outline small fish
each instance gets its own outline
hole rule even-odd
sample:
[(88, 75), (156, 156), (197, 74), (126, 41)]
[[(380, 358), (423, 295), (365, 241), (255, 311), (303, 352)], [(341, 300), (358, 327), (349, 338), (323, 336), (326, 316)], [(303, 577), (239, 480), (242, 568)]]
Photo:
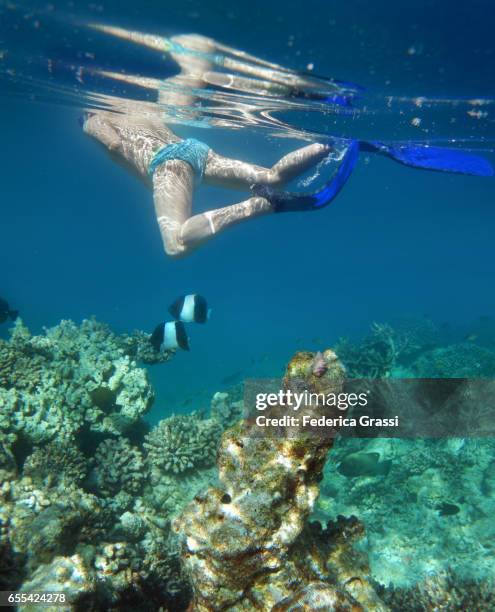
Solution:
[(475, 333), (470, 333), (472, 334), (468, 334), (464, 337), (464, 341), (467, 342), (475, 342), (478, 337), (479, 336)]
[(162, 351), (180, 348), (187, 351), (190, 351), (189, 343), (184, 324), (180, 321), (162, 322), (156, 327), (151, 336), (150, 341), (157, 352)]
[(200, 295), (196, 294), (190, 294), (188, 295), (179, 297), (169, 308), (170, 314), (175, 318), (183, 322), (189, 323), (193, 322), (198, 323), (205, 323), (210, 317), (211, 313), (211, 309), (208, 308), (206, 299)]
[(441, 503), (436, 509), (438, 510), (439, 514), (439, 516), (453, 516), (459, 513), (460, 511), (460, 507), (455, 504), (450, 503), (446, 502)]
[(349, 478), (353, 478), (361, 476), (386, 476), (389, 472), (391, 465), (391, 460), (380, 461), (380, 454), (376, 452), (358, 452), (347, 455), (339, 465), (337, 471), (341, 474)]
[(18, 310), (12, 310), (9, 305), (7, 301), (1, 298), (0, 299), (0, 323), (4, 323), (9, 317), (13, 321), (15, 321), (19, 314)]

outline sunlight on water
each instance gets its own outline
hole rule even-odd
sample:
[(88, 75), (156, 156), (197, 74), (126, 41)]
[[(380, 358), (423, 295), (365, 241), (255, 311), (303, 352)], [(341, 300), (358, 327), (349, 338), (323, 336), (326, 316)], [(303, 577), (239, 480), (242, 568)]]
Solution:
[[(42, 11), (28, 11), (9, 3), (2, 10), (4, 20), (9, 23), (8, 33), (0, 44), (0, 76), (3, 96), (12, 96), (37, 102), (91, 109), (97, 108), (140, 115), (159, 114), (166, 123), (198, 127), (261, 130), (279, 138), (325, 139), (334, 137), (373, 140), (444, 144), (452, 147), (489, 152), (495, 151), (494, 99), (481, 96), (469, 99), (431, 97), (421, 91), (415, 97), (368, 91), (358, 85), (316, 75), (312, 71), (298, 72), (212, 40), (212, 53), (200, 52), (181, 43), (180, 37), (164, 36), (158, 32), (139, 32), (91, 19), (83, 20), (59, 13), (49, 6)], [(200, 82), (172, 79), (182, 58), (208, 67)], [(22, 34), (27, 28), (31, 37), (28, 46)]]

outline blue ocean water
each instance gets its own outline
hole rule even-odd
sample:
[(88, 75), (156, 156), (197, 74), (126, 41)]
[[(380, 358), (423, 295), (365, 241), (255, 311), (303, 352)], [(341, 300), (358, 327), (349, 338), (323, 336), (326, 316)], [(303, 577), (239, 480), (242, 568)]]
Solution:
[[(107, 49), (83, 32), (83, 22), (94, 21), (160, 34), (197, 32), (291, 68), (329, 75), (363, 85), (371, 99), (427, 97), (444, 100), (431, 116), (414, 104), (395, 102), (377, 118), (363, 113), (356, 128), (332, 115), (318, 117), (302, 109), (293, 120), (299, 128), (342, 136), (355, 129), (371, 137), (472, 139), (474, 148), (494, 149), (493, 104), (458, 109), (466, 99), (495, 99), (493, 28), (495, 24), (493, 2), (478, 0), (464, 4), (430, 0), (404, 4), (387, 1), (342, 3), (311, 0), (303, 4), (280, 2), (130, 2), (117, 0), (99, 3), (59, 2), (0, 3), (5, 28), (0, 32), (1, 67), (25, 46), (24, 80), (17, 82), (2, 69), (0, 128), (2, 133), (0, 254), (4, 272), (0, 294), (19, 310), (25, 323), (35, 332), (66, 317), (78, 321), (93, 315), (119, 331), (150, 330), (167, 316), (167, 306), (179, 295), (196, 291), (208, 297), (213, 316), (206, 326), (190, 327), (191, 353), (179, 353), (170, 363), (149, 369), (158, 394), (153, 414), (156, 418), (181, 409), (184, 399), (193, 398), (188, 408), (206, 406), (212, 393), (226, 385), (221, 381), (279, 374), (294, 350), (331, 346), (341, 335), (360, 336), (372, 321), (386, 321), (405, 315), (427, 315), (439, 322), (465, 323), (493, 312), (495, 304), (493, 276), (495, 179), (416, 171), (380, 157), (362, 155), (348, 184), (331, 207), (314, 214), (274, 215), (234, 228), (183, 260), (171, 260), (164, 254), (154, 216), (151, 194), (84, 135), (77, 121), (82, 112), (75, 99), (69, 105), (58, 93), (39, 95), (29, 76), (40, 71), (30, 47), (68, 64), (86, 61), (80, 54), (97, 52), (97, 60), (114, 69), (158, 73), (161, 56), (129, 52), (120, 57), (118, 44), (109, 41)], [(220, 153), (269, 166), (302, 142), (272, 137), (267, 130), (205, 130), (180, 126), (179, 133), (203, 138)], [(200, 210), (237, 201), (238, 193), (202, 187), (194, 200)], [(410, 122), (427, 114), (417, 128)]]
[[(314, 212), (268, 215), (230, 229), (182, 260), (164, 254), (150, 190), (80, 129), (84, 112), (117, 100), (154, 102), (177, 67), (163, 51), (144, 48), (90, 27), (92, 23), (167, 37), (195, 32), (304, 74), (332, 77), (361, 86), (351, 106), (341, 106), (298, 96), (287, 98), (217, 87), (197, 93), (202, 102), (176, 112), (172, 129), (183, 138), (200, 138), (220, 154), (268, 166), (301, 145), (338, 138), (390, 143), (400, 141), (448, 147), (482, 156), (495, 166), (495, 7), (489, 0), (454, 3), (444, 0), (319, 2), (187, 0), (19, 1), (0, 1), (1, 258), (3, 270), (0, 292), (35, 335), (54, 325), (56, 330), (27, 341), (19, 322), (13, 340), (0, 346), (0, 581), (9, 587), (51, 584), (50, 571), (63, 580), (62, 562), (89, 572), (81, 594), (102, 609), (184, 609), (190, 602), (189, 581), (179, 580), (179, 551), (170, 526), (196, 494), (192, 506), (217, 499), (227, 526), (250, 507), (261, 518), (269, 503), (270, 521), (282, 507), (283, 519), (294, 520), (276, 491), (250, 500), (253, 469), (259, 482), (278, 449), (274, 463), (292, 470), (292, 456), (275, 445), (261, 456), (240, 444), (236, 492), (227, 489), (215, 466), (220, 435), (236, 421), (242, 408), (240, 383), (249, 378), (278, 378), (296, 351), (334, 347), (350, 378), (374, 377), (395, 378), (492, 377), (495, 370), (495, 304), (494, 263), (495, 178), (417, 170), (363, 150), (351, 177), (330, 207)], [(292, 549), (295, 555), (303, 539), (333, 546), (358, 521), (364, 537), (353, 551), (351, 564), (359, 565), (359, 551), (368, 559), (362, 567), (395, 610), (431, 610), (447, 594), (455, 610), (493, 610), (495, 476), (493, 414), (481, 401), (467, 401), (458, 421), (440, 392), (432, 404), (408, 401), (400, 408), (431, 424), (444, 409), (452, 429), (438, 439), (348, 438), (343, 431), (332, 446), (322, 477), (307, 454), (308, 482), (318, 479), (319, 498), (306, 506), (312, 522)], [(144, 423), (140, 420), (153, 394), (142, 372), (133, 366), (120, 387), (118, 379), (129, 363), (121, 359), (121, 347), (96, 324), (77, 327), (59, 321), (95, 318), (118, 333), (152, 329), (170, 316), (167, 308), (178, 296), (194, 292), (205, 296), (213, 313), (205, 325), (188, 324), (191, 351), (178, 351), (169, 362), (146, 367), (157, 397)], [(201, 184), (194, 197), (195, 212), (243, 200), (246, 194)], [(314, 189), (332, 164), (322, 164), (313, 181), (314, 168), (287, 188)], [(135, 77), (156, 78), (159, 86), (151, 90), (123, 81)], [(361, 577), (334, 581), (350, 593)], [(305, 355), (313, 372), (328, 357)], [(0, 323), (0, 339), (8, 339), (10, 322)], [(286, 494), (302, 503), (289, 478)], [(417, 595), (423, 606), (406, 606)], [(219, 533), (201, 528), (203, 538)], [(194, 551), (189, 542), (184, 567)], [(208, 488), (220, 483), (222, 496)], [(475, 422), (467, 435), (461, 427)], [(133, 606), (132, 592), (143, 607)]]

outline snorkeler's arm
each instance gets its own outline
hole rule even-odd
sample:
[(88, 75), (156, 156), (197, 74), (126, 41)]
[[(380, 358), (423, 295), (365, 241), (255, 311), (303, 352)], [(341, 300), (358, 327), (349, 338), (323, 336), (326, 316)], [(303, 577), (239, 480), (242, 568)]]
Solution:
[(265, 185), (280, 187), (310, 168), (325, 157), (331, 149), (326, 145), (315, 143), (291, 152), (283, 157), (271, 168), (266, 168), (235, 159), (224, 157), (210, 150), (204, 174), (204, 180), (208, 183), (236, 189), (247, 190), (254, 184)]

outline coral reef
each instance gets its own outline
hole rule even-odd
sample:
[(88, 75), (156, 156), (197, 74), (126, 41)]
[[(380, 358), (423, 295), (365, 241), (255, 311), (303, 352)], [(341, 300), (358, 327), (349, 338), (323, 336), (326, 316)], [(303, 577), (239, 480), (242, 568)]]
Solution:
[(399, 353), (399, 349), (395, 341), (393, 330), (390, 326), (386, 325), (373, 324), (371, 332), (360, 345), (355, 345), (346, 339), (341, 339), (337, 344), (335, 349), (346, 368), (348, 377), (353, 378), (383, 378), (389, 376), (397, 361)]
[(423, 353), (411, 366), (412, 373), (418, 377), (440, 378), (495, 377), (495, 352), (487, 348), (471, 343), (463, 343), (443, 347), (439, 347)]
[[(74, 606), (82, 604), (81, 597), (87, 598), (96, 591), (96, 582), (94, 576), (89, 572), (81, 555), (76, 554), (69, 557), (56, 557), (48, 564), (43, 564), (38, 567), (28, 582), (22, 584), (22, 590), (26, 592), (55, 592), (64, 594), (64, 605), (51, 609), (64, 610), (73, 610)], [(19, 607), (24, 612), (34, 612), (40, 606), (27, 604)]]
[(393, 327), (387, 324), (373, 323), (369, 334), (358, 345), (345, 338), (341, 338), (334, 348), (346, 368), (347, 376), (351, 378), (384, 378), (396, 375), (406, 375), (408, 366), (417, 356), (438, 343), (439, 333), (434, 323), (427, 318), (403, 320)]
[(127, 439), (122, 438), (104, 440), (97, 448), (94, 459), (95, 466), (92, 476), (96, 490), (102, 497), (110, 497), (122, 491), (131, 494), (137, 494), (142, 490), (145, 478), (143, 457), (138, 449), (132, 446)]
[[(495, 558), (493, 544), (495, 533), (492, 517), (495, 511), (495, 465), (493, 461), (495, 442), (493, 438), (419, 440), (384, 439), (362, 440), (340, 438), (332, 450), (333, 461), (327, 463), (315, 515), (323, 524), (339, 515), (356, 515), (366, 528), (368, 552), (372, 578), (385, 586), (391, 581), (396, 587), (409, 588), (426, 575), (434, 575), (450, 568), (465, 579), (484, 580), (495, 574)], [(355, 452), (380, 454), (380, 460), (390, 462), (390, 468), (386, 474), (366, 475), (355, 477), (345, 476), (339, 469), (339, 465)]]
[[(55, 439), (60, 443), (70, 440), (85, 427), (93, 432), (118, 434), (129, 429), (147, 412), (153, 401), (153, 391), (145, 371), (141, 369), (124, 353), (114, 335), (104, 326), (89, 320), (77, 326), (70, 321), (64, 321), (41, 336), (31, 336), (18, 318), (9, 342), (0, 345), (0, 354), (22, 354), (19, 361), (9, 360), (9, 373), (2, 378), (3, 385), (0, 389), (0, 430), (20, 435), (25, 442), (35, 445), (45, 443)], [(25, 367), (25, 361), (31, 356), (36, 368)]]
[[(167, 361), (171, 355), (146, 356), (147, 335), (117, 336), (106, 326), (90, 319), (78, 326), (67, 320), (35, 337), (17, 320), (9, 342), (0, 342), (0, 360), (3, 366), (0, 379), (0, 584), (6, 589), (63, 590), (67, 597), (67, 609), (160, 609), (185, 609), (191, 594), (182, 573), (177, 539), (170, 529), (171, 522), (197, 492), (215, 481), (214, 462), (222, 428), (219, 409), (212, 419), (197, 414), (169, 418), (150, 431), (143, 444), (148, 427), (142, 420), (154, 396), (145, 371), (137, 366), (134, 357), (149, 362)], [(226, 416), (234, 411), (225, 397)], [(175, 454), (187, 462), (175, 461)]]
[(133, 359), (139, 362), (150, 365), (167, 362), (171, 359), (176, 350), (166, 350), (156, 351), (150, 341), (151, 334), (148, 334), (140, 330), (136, 330), (131, 334), (121, 334), (117, 339), (124, 353)]
[(87, 460), (74, 443), (62, 444), (57, 441), (52, 441), (42, 447), (36, 447), (33, 451), (27, 458), (23, 466), (23, 474), (30, 477), (36, 483), (48, 486), (49, 487), (55, 484), (71, 484), (80, 485), (86, 477), (87, 473)]
[[(193, 588), (193, 601), (191, 609), (201, 611), (227, 609), (234, 611), (251, 609), (274, 610), (317, 609), (386, 610), (374, 592), (360, 566), (350, 563), (353, 569), (331, 570), (305, 523), (318, 495), (318, 484), (332, 439), (288, 428), (281, 437), (269, 438), (256, 434), (249, 420), (240, 423), (224, 433), (219, 450), (218, 461), (220, 486), (199, 494), (174, 523), (174, 529), (179, 535), (184, 566)], [(289, 364), (284, 381), (284, 390), (305, 388), (316, 393), (338, 392), (342, 389), (344, 371), (333, 352), (329, 350), (322, 355), (326, 365), (314, 373), (314, 354), (298, 353)], [(312, 416), (320, 414), (321, 406), (306, 406), (305, 413)], [(338, 581), (339, 571), (351, 580), (349, 590)], [(352, 554), (333, 553), (335, 565), (340, 566), (339, 556), (351, 561)], [(311, 607), (315, 601), (324, 602), (318, 607)], [(342, 537), (341, 543), (348, 543), (351, 538)]]
[(484, 581), (466, 580), (452, 572), (448, 571), (427, 578), (410, 588), (390, 588), (382, 590), (382, 596), (389, 606), (392, 612), (429, 612), (433, 610), (447, 610), (451, 612), (479, 611), (481, 612), (495, 609), (495, 586), (492, 579)]
[(214, 462), (222, 428), (217, 419), (200, 419), (193, 414), (172, 416), (161, 421), (146, 437), (144, 446), (148, 454), (148, 461), (152, 482), (159, 483), (163, 473), (179, 474), (200, 467), (210, 467)]
[(224, 429), (233, 425), (241, 419), (243, 414), (243, 402), (240, 396), (237, 400), (232, 393), (222, 392), (216, 392), (212, 397), (210, 411), (211, 417), (221, 423)]
[[(199, 413), (167, 416), (152, 428), (142, 420), (154, 397), (146, 372), (136, 362), (157, 363), (169, 360), (173, 353), (154, 354), (147, 334), (116, 335), (106, 326), (90, 319), (78, 326), (68, 320), (33, 337), (18, 319), (8, 341), (0, 341), (0, 589), (9, 590), (64, 591), (67, 610), (265, 610), (281, 611), (491, 609), (495, 598), (490, 577), (494, 575), (495, 449), (493, 439), (401, 440), (329, 439), (286, 426), (274, 437), (259, 435), (244, 408), (241, 385), (212, 397), (209, 416)], [(341, 347), (349, 374), (382, 377), (402, 375), (493, 375), (493, 350), (471, 342), (440, 346), (434, 326), (423, 320), (400, 327), (376, 326), (361, 346)], [(285, 390), (307, 389), (318, 393), (339, 392), (345, 372), (332, 350), (320, 354), (298, 353), (289, 364), (283, 384)], [(356, 469), (356, 457), (373, 457), (375, 463)], [(298, 414), (319, 415), (320, 407), (304, 406)], [(475, 405), (469, 419), (483, 417)], [(285, 414), (285, 408), (278, 406), (272, 416)], [(325, 416), (332, 416), (334, 409), (324, 408)]]

